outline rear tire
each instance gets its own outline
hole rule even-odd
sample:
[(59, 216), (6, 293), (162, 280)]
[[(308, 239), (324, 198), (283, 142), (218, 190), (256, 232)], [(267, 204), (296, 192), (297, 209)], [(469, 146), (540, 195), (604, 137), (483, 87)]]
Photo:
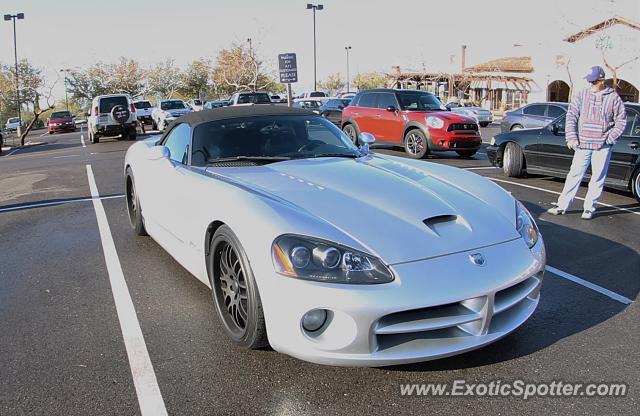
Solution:
[(424, 158), (428, 153), (429, 151), (427, 139), (425, 135), (421, 130), (417, 129), (412, 129), (405, 134), (404, 141), (404, 147), (405, 151), (411, 158), (418, 159)]
[(99, 143), (99, 136), (95, 133), (93, 133), (89, 132), (89, 139), (90, 143), (95, 144)]
[(456, 152), (460, 157), (469, 158), (473, 156), (477, 153), (477, 149), (473, 149), (475, 150), (456, 150)]
[(156, 120), (152, 120), (152, 130), (158, 130), (158, 127), (155, 121)]
[(235, 234), (228, 226), (222, 225), (216, 231), (211, 241), (208, 259), (208, 272), (215, 309), (226, 333), (234, 342), (243, 347), (253, 349), (260, 348), (268, 345), (266, 325), (257, 285), (246, 254)]
[(130, 130), (128, 136), (128, 140), (132, 141), (136, 141), (137, 137), (137, 132), (135, 128), (134, 128)]
[(524, 156), (521, 147), (517, 144), (512, 142), (508, 142), (504, 150), (502, 159), (503, 165), (503, 170), (506, 176), (511, 177), (518, 177), (522, 176), (523, 172), (524, 160)]
[(130, 224), (136, 235), (140, 236), (144, 236), (148, 235), (145, 228), (140, 205), (139, 198), (136, 191), (133, 175), (130, 167), (127, 167), (125, 177), (125, 193), (127, 209)]

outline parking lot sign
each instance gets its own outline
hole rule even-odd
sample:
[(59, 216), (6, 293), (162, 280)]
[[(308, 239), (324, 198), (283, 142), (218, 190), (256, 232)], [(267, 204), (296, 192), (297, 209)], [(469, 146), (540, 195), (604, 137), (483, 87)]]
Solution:
[(297, 71), (297, 61), (295, 53), (287, 53), (278, 55), (279, 67), (280, 82), (284, 84), (293, 83), (298, 82)]

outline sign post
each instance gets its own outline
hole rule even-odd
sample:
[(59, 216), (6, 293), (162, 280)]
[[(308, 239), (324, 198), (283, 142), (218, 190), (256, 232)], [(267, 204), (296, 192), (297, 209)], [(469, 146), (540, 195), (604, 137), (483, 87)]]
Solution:
[(297, 69), (297, 59), (295, 53), (287, 53), (278, 55), (279, 69), (280, 82), (287, 85), (288, 106), (291, 107), (292, 103), (292, 96), (291, 83), (295, 83), (298, 82)]

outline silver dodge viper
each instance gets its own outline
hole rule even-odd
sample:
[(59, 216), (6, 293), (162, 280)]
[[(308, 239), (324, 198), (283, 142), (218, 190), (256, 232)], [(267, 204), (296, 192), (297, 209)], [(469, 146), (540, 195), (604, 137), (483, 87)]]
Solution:
[(524, 206), (496, 184), (474, 173), (442, 165), (370, 152), (375, 137), (362, 133), (355, 144), (328, 120), (307, 111), (275, 106), (225, 107), (192, 113), (176, 119), (164, 134), (133, 144), (126, 154), (124, 170), (128, 215), (135, 234), (149, 235), (194, 276), (211, 287), (216, 312), (228, 336), (242, 347), (257, 348), (269, 344), (277, 351), (315, 363), (350, 366), (380, 366), (423, 361), (454, 355), (492, 343), (522, 325), (537, 307), (546, 259), (544, 244), (535, 221)]

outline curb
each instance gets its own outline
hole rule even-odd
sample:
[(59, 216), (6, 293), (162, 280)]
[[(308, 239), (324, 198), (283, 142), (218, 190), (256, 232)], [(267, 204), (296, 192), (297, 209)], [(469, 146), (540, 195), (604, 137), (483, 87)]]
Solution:
[(47, 142), (32, 142), (28, 141), (24, 146), (2, 147), (2, 152), (12, 152), (23, 149), (28, 149), (28, 148), (40, 146), (50, 144)]

